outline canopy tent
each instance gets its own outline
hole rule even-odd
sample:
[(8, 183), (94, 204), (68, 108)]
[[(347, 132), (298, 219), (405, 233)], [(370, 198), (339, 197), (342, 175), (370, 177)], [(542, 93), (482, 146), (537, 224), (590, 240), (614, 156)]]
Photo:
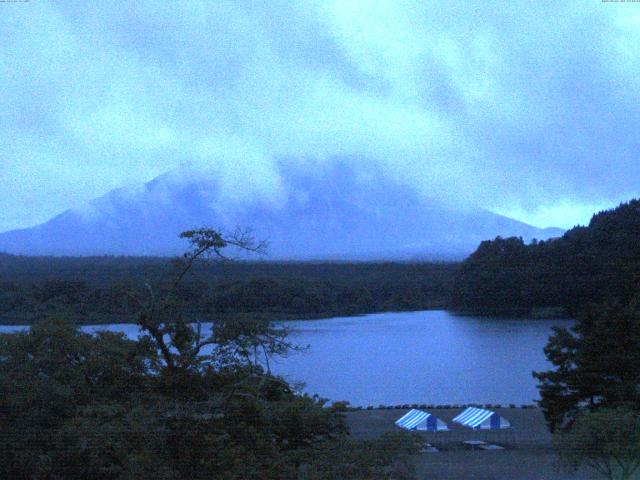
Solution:
[(429, 413), (420, 410), (412, 409), (396, 421), (395, 424), (399, 427), (410, 430), (439, 431), (448, 430), (446, 423)]
[(510, 422), (498, 414), (492, 411), (480, 408), (473, 407), (469, 407), (453, 419), (452, 421), (474, 429), (500, 429), (512, 427), (511, 426)]

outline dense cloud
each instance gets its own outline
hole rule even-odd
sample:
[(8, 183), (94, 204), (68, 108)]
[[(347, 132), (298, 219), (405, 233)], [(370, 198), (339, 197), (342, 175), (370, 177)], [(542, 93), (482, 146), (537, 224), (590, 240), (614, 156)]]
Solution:
[(421, 193), (492, 210), (543, 226), (568, 226), (587, 219), (589, 213), (639, 194), (640, 54), (640, 4), (588, 2), (525, 2), (327, 1), (271, 2), (37, 2), (0, 4), (0, 76), (2, 83), (0, 110), (0, 194), (4, 200), (0, 230), (31, 225), (122, 185), (139, 183), (186, 164), (217, 176), (228, 196), (266, 195), (277, 199), (283, 189), (275, 166), (284, 159), (305, 164), (311, 169), (335, 157), (353, 158), (354, 164), (377, 163), (382, 173), (412, 183)]

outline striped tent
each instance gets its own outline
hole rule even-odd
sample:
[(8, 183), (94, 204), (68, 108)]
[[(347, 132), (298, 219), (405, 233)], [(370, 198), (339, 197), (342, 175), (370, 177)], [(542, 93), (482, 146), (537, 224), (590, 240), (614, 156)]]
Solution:
[(452, 421), (474, 429), (500, 429), (512, 427), (511, 426), (510, 422), (496, 413), (492, 411), (480, 408), (473, 407), (469, 407), (453, 419)]
[(429, 413), (420, 410), (412, 409), (396, 421), (395, 424), (399, 427), (409, 430), (437, 431), (448, 430), (446, 423)]

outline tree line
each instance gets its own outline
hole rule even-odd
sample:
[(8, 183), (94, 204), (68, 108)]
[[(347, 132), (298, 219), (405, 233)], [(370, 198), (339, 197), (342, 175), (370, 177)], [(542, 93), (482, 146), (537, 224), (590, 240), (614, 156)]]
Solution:
[[(446, 307), (456, 264), (447, 263), (406, 264), (400, 263), (278, 263), (256, 262), (218, 262), (214, 264), (195, 265), (173, 293), (183, 301), (184, 314), (197, 318), (242, 314), (271, 319), (308, 318), (398, 310), (416, 310)], [(19, 257), (0, 255), (0, 323), (32, 323), (52, 315), (61, 315), (82, 323), (112, 323), (124, 321), (134, 313), (136, 306), (131, 300), (130, 292), (144, 290), (146, 283), (157, 284), (171, 271), (166, 259), (117, 257), (71, 258)]]
[(534, 241), (527, 245), (521, 238), (499, 238), (482, 242), (476, 251), (461, 264), (455, 276), (451, 293), (451, 305), (456, 308), (484, 311), (491, 313), (508, 310), (530, 313), (532, 309), (561, 309), (567, 316), (578, 316), (585, 305), (614, 300), (627, 304), (637, 291), (640, 284), (640, 200), (633, 200), (614, 209), (595, 214), (587, 227), (576, 227), (566, 232), (562, 237), (543, 241)]

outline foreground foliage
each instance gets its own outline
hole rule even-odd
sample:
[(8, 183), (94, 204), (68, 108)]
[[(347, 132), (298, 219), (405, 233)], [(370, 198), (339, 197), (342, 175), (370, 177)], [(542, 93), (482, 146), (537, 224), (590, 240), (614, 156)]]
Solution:
[(554, 366), (554, 370), (533, 373), (540, 382), (539, 386), (541, 398), (540, 405), (543, 410), (551, 431), (570, 427), (575, 417), (583, 411), (627, 405), (640, 405), (640, 297), (625, 306), (614, 303), (593, 305), (581, 315), (572, 331), (562, 328), (556, 328), (545, 349), (546, 356)]
[(640, 465), (640, 297), (628, 304), (624, 307), (614, 302), (590, 306), (580, 317), (572, 330), (557, 328), (545, 349), (546, 356), (554, 366), (555, 370), (533, 373), (540, 381), (541, 406), (565, 464), (575, 470), (584, 464), (609, 479), (631, 479)]
[(30, 330), (0, 336), (0, 477), (16, 479), (211, 479), (280, 478), (284, 479), (383, 478), (412, 478), (412, 470), (405, 456), (418, 450), (416, 439), (406, 433), (370, 442), (355, 442), (348, 439), (344, 419), (338, 408), (327, 408), (321, 399), (296, 394), (286, 382), (269, 371), (269, 358), (297, 349), (287, 341), (287, 331), (262, 320), (215, 320), (211, 332), (191, 323), (182, 313), (183, 298), (175, 294), (192, 267), (208, 254), (220, 257), (223, 249), (232, 245), (249, 250), (258, 248), (248, 236), (224, 237), (212, 230), (195, 230), (184, 234), (192, 246), (174, 266), (174, 274), (163, 283), (128, 293), (138, 312), (136, 319), (143, 335), (135, 342), (113, 332), (83, 333), (72, 322), (51, 318), (33, 326)]
[(640, 466), (640, 412), (635, 409), (619, 407), (615, 409), (603, 409), (593, 412), (585, 412), (577, 418), (569, 431), (556, 435), (556, 445), (568, 467), (575, 470), (584, 465), (591, 468), (610, 480), (626, 480), (631, 479)]

